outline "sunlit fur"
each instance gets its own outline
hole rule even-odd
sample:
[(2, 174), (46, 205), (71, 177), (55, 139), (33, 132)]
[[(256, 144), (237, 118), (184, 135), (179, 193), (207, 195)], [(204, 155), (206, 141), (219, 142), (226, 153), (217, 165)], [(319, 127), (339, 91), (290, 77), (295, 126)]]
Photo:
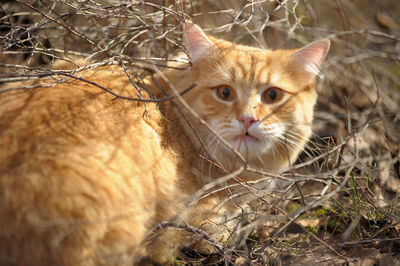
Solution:
[[(199, 227), (207, 231), (215, 241), (225, 241), (229, 230), (222, 232), (225, 227), (214, 224), (230, 218), (244, 201), (233, 197), (238, 180), (253, 180), (260, 177), (243, 171), (239, 179), (232, 179), (220, 185), (231, 184), (230, 190), (222, 189), (202, 199), (191, 197), (204, 185), (244, 165), (219, 139), (218, 134), (240, 152), (251, 167), (278, 173), (292, 163), (310, 135), (313, 110), (316, 97), (313, 87), (313, 80), (291, 56), (295, 51), (270, 51), (236, 45), (209, 37), (213, 44), (212, 53), (202, 57), (202, 53), (196, 53), (196, 61), (192, 66), (181, 64), (184, 70), (165, 70), (166, 79), (155, 76), (156, 83), (149, 77), (146, 84), (158, 98), (166, 97), (160, 90), (160, 85), (170, 95), (174, 95), (174, 89), (182, 91), (195, 83), (195, 87), (182, 97), (199, 116), (214, 129), (217, 135), (212, 134), (178, 99), (153, 104), (119, 99), (93, 85), (74, 79), (54, 76), (33, 81), (6, 85), (1, 90), (28, 86), (32, 89), (2, 91), (0, 98), (0, 265), (130, 265), (145, 256), (162, 263), (171, 262), (175, 249), (192, 237), (175, 229), (146, 239), (150, 229), (160, 222), (169, 219)], [(84, 70), (75, 74), (122, 95), (137, 98), (138, 94), (121, 66), (105, 66), (90, 70)], [(265, 104), (260, 101), (261, 92), (272, 86), (285, 90), (284, 98), (275, 104)], [(217, 97), (214, 87), (223, 84), (230, 85), (236, 92), (236, 101), (224, 101)], [(257, 120), (247, 131), (258, 140), (237, 138), (244, 133), (244, 124), (237, 119), (242, 115), (251, 115)], [(198, 243), (193, 246), (203, 251), (210, 247)], [(67, 69), (72, 65), (58, 63), (56, 68)], [(149, 100), (149, 95), (142, 89), (143, 96)]]

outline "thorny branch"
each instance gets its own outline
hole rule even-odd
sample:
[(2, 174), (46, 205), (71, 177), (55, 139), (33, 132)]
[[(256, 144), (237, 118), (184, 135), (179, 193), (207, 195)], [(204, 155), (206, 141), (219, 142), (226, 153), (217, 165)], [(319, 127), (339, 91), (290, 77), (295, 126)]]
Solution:
[[(142, 97), (138, 98), (134, 98), (126, 96), (121, 95), (114, 92), (110, 89), (106, 88), (103, 86), (97, 83), (84, 78), (67, 73), (63, 72), (56, 72), (54, 73), (31, 74), (24, 75), (26, 76), (24, 77), (31, 78), (42, 78), (52, 76), (63, 76), (82, 81), (89, 84), (99, 88), (104, 91), (116, 97), (112, 100), (119, 99), (123, 99), (127, 100), (143, 102), (152, 103), (156, 103), (164, 101), (169, 101), (179, 96), (169, 96), (164, 98), (150, 99), (146, 99)], [(13, 90), (20, 90), (25, 88), (23, 87), (10, 87), (12, 88), (8, 88), (1, 90), (0, 89), (0, 93), (2, 93)], [(182, 95), (186, 93), (195, 87), (195, 84), (193, 84), (187, 88), (177, 95)], [(135, 88), (137, 88), (136, 85)]]

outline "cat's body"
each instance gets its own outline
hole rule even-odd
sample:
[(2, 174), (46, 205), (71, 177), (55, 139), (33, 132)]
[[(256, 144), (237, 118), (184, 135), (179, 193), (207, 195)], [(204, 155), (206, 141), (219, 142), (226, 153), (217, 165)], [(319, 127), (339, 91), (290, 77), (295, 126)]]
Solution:
[[(208, 38), (195, 26), (190, 23), (186, 30), (186, 39), (194, 64), (185, 70), (167, 70), (164, 77), (156, 77), (157, 84), (149, 84), (149, 88), (157, 98), (167, 97), (158, 88), (163, 87), (169, 95), (174, 95), (175, 88), (181, 92), (195, 83), (195, 87), (182, 96), (192, 110), (187, 109), (179, 100), (148, 103), (119, 99), (93, 85), (74, 79), (68, 79), (54, 86), (46, 87), (56, 81), (51, 77), (29, 83), (35, 89), (7, 92), (0, 95), (0, 262), (18, 265), (75, 265), (128, 264), (146, 255), (159, 262), (170, 261), (174, 249), (185, 241), (186, 234), (167, 233), (146, 246), (144, 242), (148, 232), (159, 222), (171, 219), (203, 228), (217, 238), (218, 234), (207, 221), (223, 220), (223, 214), (233, 215), (236, 204), (243, 204), (242, 200), (227, 201), (222, 208), (212, 208), (235, 191), (235, 187), (220, 191), (187, 206), (195, 193), (208, 183), (245, 165), (214, 133), (223, 137), (232, 147), (237, 149), (252, 168), (278, 172), (294, 161), (311, 132), (312, 113), (316, 97), (313, 87), (314, 75), (300, 67), (300, 64), (320, 66), (330, 44), (326, 40), (306, 47), (297, 55), (295, 51), (270, 51), (234, 45), (229, 42)], [(124, 96), (137, 98), (137, 92), (120, 66), (105, 66), (75, 74)], [(286, 143), (277, 144), (261, 135), (264, 129), (273, 141), (290, 130)], [(239, 174), (239, 180), (256, 180), (260, 175), (244, 171)], [(265, 100), (267, 96), (275, 99), (276, 93), (283, 98), (282, 102)], [(286, 96), (276, 90), (271, 94), (270, 87), (284, 89)], [(309, 52), (317, 53), (316, 59), (306, 60)], [(223, 184), (237, 184), (238, 180), (230, 179)], [(142, 90), (143, 98), (150, 99), (146, 91)], [(208, 123), (216, 132), (211, 132), (204, 123)], [(214, 164), (209, 162), (210, 157), (216, 158)], [(193, 110), (202, 120), (193, 115)], [(301, 59), (294, 59), (293, 53)], [(264, 102), (255, 99), (263, 97)]]

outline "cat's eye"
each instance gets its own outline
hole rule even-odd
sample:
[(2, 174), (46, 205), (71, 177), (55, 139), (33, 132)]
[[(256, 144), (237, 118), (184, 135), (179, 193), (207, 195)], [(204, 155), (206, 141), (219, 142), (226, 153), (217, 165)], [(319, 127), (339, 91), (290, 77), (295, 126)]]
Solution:
[(221, 85), (216, 87), (215, 87), (217, 95), (220, 99), (230, 101), (235, 100), (235, 94), (233, 88), (228, 85)]
[(268, 104), (277, 102), (282, 99), (282, 98), (284, 94), (283, 90), (277, 87), (271, 87), (264, 91), (262, 95), (262, 100), (263, 102)]

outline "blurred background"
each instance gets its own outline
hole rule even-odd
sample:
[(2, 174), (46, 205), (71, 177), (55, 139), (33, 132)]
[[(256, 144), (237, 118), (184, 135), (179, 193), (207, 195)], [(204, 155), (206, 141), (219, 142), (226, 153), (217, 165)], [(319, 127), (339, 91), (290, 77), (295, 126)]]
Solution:
[[(322, 69), (322, 75), (317, 83), (319, 98), (316, 108), (313, 138), (305, 152), (293, 168), (292, 176), (301, 177), (295, 187), (278, 196), (286, 203), (280, 210), (264, 206), (264, 211), (282, 218), (261, 222), (257, 215), (249, 216), (248, 224), (258, 224), (246, 233), (246, 240), (232, 249), (229, 254), (238, 265), (270, 263), (275, 265), (302, 264), (323, 264), (400, 265), (400, 179), (399, 175), (400, 115), (400, 6), (399, 0), (281, 0), (228, 0), (224, 1), (204, 0), (115, 1), (107, 0), (2, 0), (0, 4), (0, 84), (35, 78), (38, 74), (50, 73), (55, 59), (70, 60), (77, 57), (89, 58), (94, 65), (125, 64), (139, 75), (151, 74), (149, 66), (153, 64), (163, 68), (178, 51), (185, 49), (182, 37), (182, 24), (187, 18), (200, 25), (208, 34), (238, 43), (271, 49), (283, 49), (299, 47), (319, 38), (329, 38), (333, 43)], [(202, 256), (188, 252), (186, 257), (176, 260), (182, 264), (197, 262), (217, 264), (224, 260), (220, 257)]]

